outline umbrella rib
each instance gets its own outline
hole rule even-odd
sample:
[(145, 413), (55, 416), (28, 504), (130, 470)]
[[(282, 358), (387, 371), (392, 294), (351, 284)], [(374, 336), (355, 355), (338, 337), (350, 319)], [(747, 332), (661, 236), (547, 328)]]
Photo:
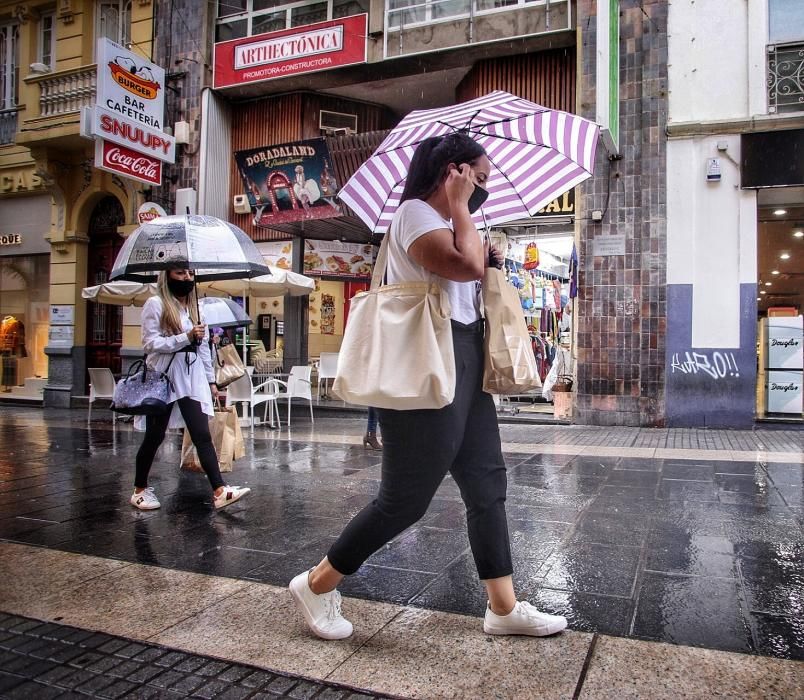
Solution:
[[(504, 171), (498, 166), (494, 162), (491, 157), (487, 155), (487, 156), (494, 167), (496, 167), (498, 172), (503, 176), (510, 186), (512, 191), (515, 193), (525, 210), (530, 214), (530, 210), (522, 198), (522, 197), (517, 188)], [(485, 214), (484, 217), (485, 220)]]

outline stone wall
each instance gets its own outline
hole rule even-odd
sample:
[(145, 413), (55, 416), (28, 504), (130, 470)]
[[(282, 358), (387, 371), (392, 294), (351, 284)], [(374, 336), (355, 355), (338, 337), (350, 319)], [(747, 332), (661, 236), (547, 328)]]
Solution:
[[(620, 0), (620, 159), (611, 161), (601, 144), (595, 176), (581, 188), (577, 360), (578, 367), (575, 421), (582, 424), (662, 426), (665, 420), (666, 258), (666, 146), (665, 127), (667, 119), (667, 3), (663, 0)], [(582, 29), (580, 50), (582, 58), (578, 105), (581, 115), (595, 119), (595, 25), (596, 1), (578, 0), (578, 24)], [(625, 255), (593, 257), (593, 239), (612, 234), (625, 235)], [(591, 221), (592, 210), (604, 211), (603, 222)]]

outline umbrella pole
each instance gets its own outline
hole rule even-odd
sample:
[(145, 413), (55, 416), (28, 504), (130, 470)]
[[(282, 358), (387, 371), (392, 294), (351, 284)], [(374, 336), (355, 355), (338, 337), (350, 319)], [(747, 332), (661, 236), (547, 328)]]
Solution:
[[(248, 331), (248, 327), (244, 325), (243, 330), (243, 358), (244, 366), (248, 366), (248, 348), (247, 343)], [(246, 295), (248, 290), (247, 285), (244, 284), (243, 296), (242, 298), (244, 302), (244, 313), (247, 302), (246, 301)]]

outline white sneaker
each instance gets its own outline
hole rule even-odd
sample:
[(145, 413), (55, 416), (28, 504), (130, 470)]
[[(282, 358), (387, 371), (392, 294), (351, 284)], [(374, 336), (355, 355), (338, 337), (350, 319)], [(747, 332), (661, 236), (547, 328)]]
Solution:
[(488, 605), (484, 620), (484, 632), (493, 635), (514, 635), (547, 636), (563, 631), (567, 626), (567, 621), (565, 617), (546, 614), (539, 611), (530, 603), (522, 601), (518, 601), (509, 615), (501, 616), (494, 613)]
[(130, 501), (133, 506), (141, 510), (147, 510), (158, 509), (161, 505), (155, 495), (153, 487), (146, 487), (142, 492), (138, 493), (135, 491), (132, 495)]
[(223, 490), (219, 496), (214, 496), (214, 505), (216, 509), (219, 509), (232, 504), (249, 493), (251, 488), (231, 486), (224, 486)]
[(341, 615), (341, 594), (336, 590), (322, 594), (315, 594), (310, 588), (308, 578), (310, 572), (306, 571), (297, 576), (290, 582), (289, 589), (299, 609), (302, 613), (310, 629), (320, 638), (330, 640), (344, 639), (350, 636), (354, 630), (352, 624)]

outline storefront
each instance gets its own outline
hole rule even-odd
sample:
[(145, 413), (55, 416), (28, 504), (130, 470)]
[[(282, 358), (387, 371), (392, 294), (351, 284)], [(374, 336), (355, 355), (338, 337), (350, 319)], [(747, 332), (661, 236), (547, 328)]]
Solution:
[(40, 392), (48, 373), (48, 361), (45, 351), (48, 341), (49, 323), (50, 245), (45, 236), (50, 231), (51, 205), (49, 194), (0, 199), (0, 355), (3, 359), (0, 374), (0, 392), (41, 398)]
[(571, 387), (575, 372), (576, 353), (573, 342), (577, 289), (577, 255), (575, 232), (575, 193), (573, 189), (550, 203), (531, 219), (491, 230), (492, 241), (505, 250), (505, 267), (507, 280), (517, 288), (543, 388), (523, 395), (503, 398), (501, 411), (516, 414), (571, 419)]
[(756, 418), (765, 421), (801, 421), (804, 416), (804, 318), (802, 311), (804, 296), (804, 168), (798, 154), (804, 143), (804, 130), (789, 130), (780, 132), (744, 134), (742, 138), (742, 186), (748, 188), (757, 188), (757, 261), (756, 328), (757, 377), (756, 386)]

